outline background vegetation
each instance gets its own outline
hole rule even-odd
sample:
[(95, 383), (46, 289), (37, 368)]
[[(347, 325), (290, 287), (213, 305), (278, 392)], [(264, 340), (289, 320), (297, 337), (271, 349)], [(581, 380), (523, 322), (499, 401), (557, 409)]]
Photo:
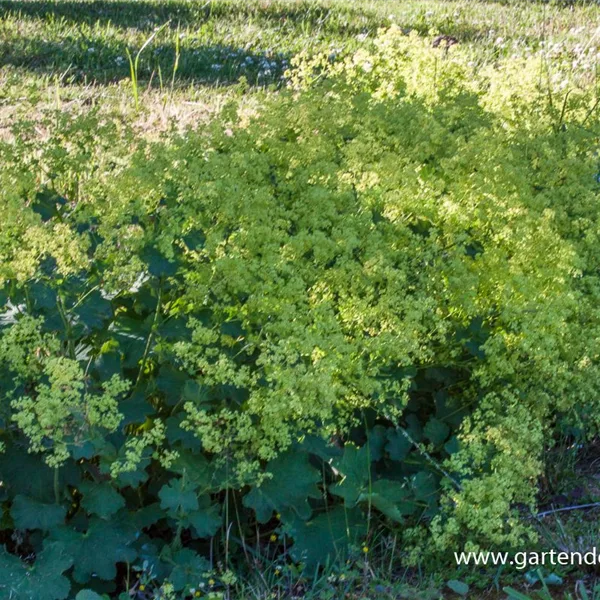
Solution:
[[(454, 565), (454, 550), (590, 549), (594, 544), (599, 332), (598, 293), (598, 113), (599, 7), (594, 4), (418, 2), (183, 2), (0, 0), (0, 428), (1, 520), (0, 597), (9, 599), (186, 598), (383, 598), (494, 594), (510, 585), (551, 597), (550, 587), (568, 580), (567, 598), (597, 595), (592, 575), (571, 569), (522, 573)], [(590, 503), (591, 511), (555, 511)]]

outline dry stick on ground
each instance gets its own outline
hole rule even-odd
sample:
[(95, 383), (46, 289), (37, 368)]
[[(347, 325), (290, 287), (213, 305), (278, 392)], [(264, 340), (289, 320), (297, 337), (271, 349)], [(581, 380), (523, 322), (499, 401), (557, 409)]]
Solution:
[(564, 512), (576, 510), (580, 510), (593, 508), (600, 507), (600, 502), (597, 502), (580, 505), (575, 505), (566, 507), (562, 507), (541, 512), (531, 516), (531, 518), (539, 519), (552, 514), (560, 512)]

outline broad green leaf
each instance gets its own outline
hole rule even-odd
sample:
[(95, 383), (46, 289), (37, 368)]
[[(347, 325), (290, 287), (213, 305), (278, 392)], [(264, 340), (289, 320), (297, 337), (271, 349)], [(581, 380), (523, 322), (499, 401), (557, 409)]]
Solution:
[(444, 445), (444, 450), (449, 454), (454, 454), (459, 451), (460, 447), (460, 444), (459, 440), (456, 436), (452, 436)]
[(368, 432), (369, 452), (371, 462), (376, 462), (382, 459), (387, 440), (387, 432), (386, 428), (380, 425), (376, 425)]
[(0, 549), (0, 598), (8, 600), (62, 600), (68, 597), (70, 588), (69, 580), (61, 574), (73, 565), (73, 556), (62, 544), (46, 542), (42, 551), (38, 554), (34, 563), (29, 565), (21, 561), (18, 557), (8, 553), (4, 549)]
[[(54, 502), (54, 470), (45, 464), (41, 456), (29, 453), (16, 445), (10, 445), (4, 452), (0, 452), (0, 472), (2, 476), (3, 485), (10, 496), (18, 494), (47, 503)], [(63, 490), (65, 485), (77, 485), (81, 473), (75, 464), (69, 462), (58, 470), (59, 489)]]
[(297, 447), (302, 451), (304, 451), (314, 455), (320, 458), (324, 461), (328, 461), (334, 458), (338, 458), (343, 454), (343, 450), (337, 446), (330, 443), (321, 437), (314, 435), (306, 435), (301, 442), (297, 443)]
[(82, 590), (76, 595), (75, 600), (104, 600), (107, 596), (101, 596), (95, 592), (91, 590)]
[(156, 387), (164, 393), (164, 400), (167, 405), (174, 406), (180, 402), (186, 384), (189, 380), (189, 376), (184, 372), (169, 363), (166, 363), (161, 366), (158, 376), (155, 381)]
[(176, 273), (177, 269), (177, 263), (169, 260), (155, 248), (149, 247), (142, 253), (142, 257), (148, 266), (148, 272), (155, 277), (163, 277), (170, 276)]
[(94, 291), (86, 296), (82, 303), (76, 306), (73, 311), (78, 318), (78, 323), (82, 324), (87, 331), (91, 331), (100, 329), (104, 326), (106, 322), (110, 320), (113, 315), (112, 305), (109, 300), (105, 299), (99, 291)]
[(193, 528), (196, 534), (200, 538), (212, 537), (219, 529), (222, 523), (222, 519), (220, 515), (220, 507), (216, 504), (211, 504), (210, 496), (204, 496), (199, 499), (199, 510), (189, 513), (187, 519)]
[(273, 476), (258, 487), (253, 488), (243, 499), (243, 505), (256, 511), (257, 520), (262, 523), (270, 519), (274, 511), (282, 511), (289, 508), (295, 512), (300, 518), (307, 519), (312, 512), (307, 498), (319, 498), (321, 494), (316, 484), (321, 480), (321, 474), (315, 468), (310, 465), (307, 454), (299, 451), (288, 451), (270, 462), (265, 470)]
[(96, 483), (85, 481), (80, 484), (79, 491), (84, 495), (81, 504), (89, 513), (98, 515), (101, 519), (107, 519), (112, 515), (125, 506), (125, 500), (117, 491), (113, 486), (106, 482), (100, 483)]
[(347, 444), (344, 449), (344, 453), (342, 458), (334, 462), (335, 467), (342, 478), (340, 482), (329, 487), (332, 493), (343, 498), (347, 506), (353, 506), (358, 500), (360, 495), (364, 492), (368, 485), (371, 466), (370, 463), (368, 450), (366, 446), (360, 448)]
[(18, 529), (40, 529), (46, 531), (64, 522), (66, 511), (65, 507), (57, 504), (46, 504), (18, 494), (14, 500), (11, 509), (11, 515)]
[(185, 481), (184, 478), (172, 479), (168, 484), (166, 484), (162, 487), (158, 494), (161, 501), (161, 508), (169, 511), (171, 515), (175, 517), (181, 512), (188, 513), (198, 510), (199, 506), (197, 494), (192, 484)]
[(116, 562), (131, 561), (136, 557), (136, 551), (129, 547), (136, 537), (136, 531), (131, 527), (120, 527), (114, 520), (108, 521), (92, 518), (86, 532), (82, 533), (67, 527), (54, 528), (51, 533), (52, 539), (63, 543), (68, 555), (76, 558), (74, 569), (74, 579), (79, 583), (86, 583), (93, 576), (106, 580), (113, 580), (116, 575)]
[(447, 424), (433, 417), (428, 420), (428, 421), (424, 428), (423, 432), (426, 438), (436, 446), (441, 445), (447, 438), (450, 432), (450, 429)]
[(359, 501), (369, 502), (378, 510), (389, 518), (398, 522), (402, 522), (404, 517), (413, 513), (417, 506), (414, 500), (410, 501), (413, 496), (410, 490), (400, 482), (385, 479), (381, 479), (376, 481), (372, 484), (370, 492), (368, 490), (359, 496)]
[(348, 545), (359, 542), (366, 533), (366, 520), (361, 512), (357, 510), (348, 510), (341, 506), (337, 506), (330, 510), (322, 513), (310, 521), (304, 521), (297, 519), (290, 525), (289, 530), (295, 542), (289, 552), (296, 562), (305, 562), (308, 568), (313, 568), (318, 564), (323, 565), (328, 562), (345, 560)]
[(385, 449), (388, 453), (391, 459), (395, 461), (403, 461), (407, 456), (412, 448), (412, 444), (407, 437), (403, 433), (399, 427), (398, 429), (389, 429), (387, 433), (387, 438), (388, 440)]
[(182, 428), (181, 425), (182, 421), (186, 418), (185, 414), (181, 413), (167, 419), (166, 422), (167, 427), (166, 432), (167, 439), (172, 444), (180, 443), (185, 448), (199, 452), (202, 446), (199, 438), (191, 431)]
[(202, 454), (181, 450), (178, 456), (170, 466), (169, 470), (180, 475), (187, 481), (195, 487), (199, 489), (199, 493), (203, 493), (210, 490), (213, 479), (213, 469), (210, 463)]
[(140, 530), (150, 526), (165, 517), (165, 513), (158, 503), (153, 503), (137, 510), (131, 514), (130, 518), (131, 522), (136, 528)]
[(447, 582), (447, 586), (458, 595), (465, 596), (469, 593), (469, 588), (468, 584), (458, 580), (450, 580)]
[(202, 578), (202, 574), (210, 570), (210, 565), (207, 560), (192, 550), (186, 548), (178, 551), (173, 557), (173, 561), (175, 565), (169, 577), (169, 580), (176, 591), (181, 591), (188, 585), (197, 585)]

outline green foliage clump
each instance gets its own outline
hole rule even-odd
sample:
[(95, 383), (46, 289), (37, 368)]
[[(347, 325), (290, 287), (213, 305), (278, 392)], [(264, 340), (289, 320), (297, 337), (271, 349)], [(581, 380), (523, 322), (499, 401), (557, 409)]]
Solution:
[[(516, 544), (529, 534), (514, 507), (533, 504), (545, 448), (560, 425), (591, 432), (596, 428), (599, 342), (597, 120), (592, 92), (584, 79), (572, 79), (572, 88), (549, 92), (543, 61), (532, 58), (479, 67), (467, 50), (431, 48), (431, 42), (388, 29), (372, 45), (340, 59), (299, 57), (287, 90), (265, 104), (255, 119), (241, 119), (232, 105), (210, 127), (146, 144), (92, 112), (70, 127), (70, 136), (51, 129), (46, 141), (34, 143), (26, 130), (1, 148), (0, 195), (4, 211), (0, 227), (0, 381), (4, 530), (23, 532), (3, 556), (0, 567), (21, 573), (13, 585), (28, 585), (55, 560), (52, 598), (65, 598), (71, 585), (124, 588), (120, 564), (141, 565), (148, 580), (182, 594), (210, 584), (206, 539), (223, 540), (223, 553), (289, 540), (292, 560), (312, 567), (369, 538), (378, 525), (399, 530), (405, 548), (437, 550), (484, 544)], [(40, 557), (32, 565), (15, 561), (33, 552)], [(100, 147), (94, 132), (100, 129), (111, 142)]]

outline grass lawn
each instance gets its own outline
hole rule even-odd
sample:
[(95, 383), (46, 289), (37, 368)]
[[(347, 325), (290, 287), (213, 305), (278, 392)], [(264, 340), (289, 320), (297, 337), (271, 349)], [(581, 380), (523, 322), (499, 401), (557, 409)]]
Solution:
[[(446, 35), (468, 49), (481, 67), (504, 56), (542, 53), (551, 75), (554, 62), (569, 63), (596, 89), (600, 62), (600, 3), (483, 2), (478, 0), (105, 0), (0, 0), (0, 142), (20, 135), (45, 136), (48, 114), (85, 115), (92, 107), (131, 124), (136, 134), (155, 141), (172, 129), (183, 131), (208, 122), (225, 108), (229, 99), (236, 96), (249, 115), (259, 110), (263, 100), (285, 86), (293, 57), (300, 53), (325, 52), (333, 56), (362, 45), (380, 29), (394, 25), (424, 35)], [(297, 598), (341, 600), (339, 584), (332, 593), (327, 581), (361, 581), (360, 595), (349, 585), (344, 598), (411, 598), (418, 600), (460, 596), (446, 582), (458, 579), (470, 583), (470, 597), (506, 598), (502, 588), (508, 585), (532, 594), (527, 588), (541, 588), (533, 576), (469, 567), (446, 573), (431, 572), (425, 563), (418, 569), (399, 571), (394, 563), (395, 543), (393, 538), (378, 540), (373, 560), (361, 573), (329, 570), (310, 584), (295, 582), (293, 573), (286, 573), (289, 585), (277, 587), (278, 567), (275, 559), (256, 580), (242, 583), (237, 598), (271, 598), (264, 588), (292, 590)], [(579, 549), (594, 543), (597, 528), (596, 513), (576, 512), (549, 516), (540, 521), (541, 548)], [(570, 490), (585, 487), (583, 495), (587, 502), (600, 500), (600, 492), (589, 482), (593, 451), (582, 463), (571, 459), (571, 450), (564, 450), (553, 464), (556, 471), (548, 474), (549, 508), (568, 473), (574, 473), (563, 503), (577, 504), (580, 496), (569, 497)], [(543, 598), (600, 598), (600, 584), (594, 593), (595, 574), (568, 570), (560, 574), (567, 583)], [(290, 598), (275, 591), (273, 598)]]
[[(475, 1), (403, 0), (331, 0), (313, 1), (283, 0), (211, 0), (206, 2), (177, 0), (60, 0), (53, 2), (38, 0), (0, 0), (0, 128), (21, 115), (29, 117), (44, 109), (60, 107), (70, 111), (83, 111), (91, 104), (127, 114), (149, 133), (165, 127), (171, 118), (186, 126), (205, 120), (221, 108), (242, 77), (247, 81), (246, 90), (259, 97), (283, 84), (283, 75), (292, 56), (302, 51), (335, 53), (359, 45), (380, 28), (394, 25), (423, 34), (438, 32), (455, 37), (461, 44), (475, 47), (478, 61), (493, 61), (501, 55), (541, 51), (563, 55), (575, 52), (575, 59), (591, 60), (599, 34), (600, 5), (590, 2), (567, 7), (531, 2), (492, 3)], [(141, 113), (134, 111), (129, 55), (134, 59), (141, 49), (137, 71)], [(249, 93), (248, 103), (255, 101)]]

